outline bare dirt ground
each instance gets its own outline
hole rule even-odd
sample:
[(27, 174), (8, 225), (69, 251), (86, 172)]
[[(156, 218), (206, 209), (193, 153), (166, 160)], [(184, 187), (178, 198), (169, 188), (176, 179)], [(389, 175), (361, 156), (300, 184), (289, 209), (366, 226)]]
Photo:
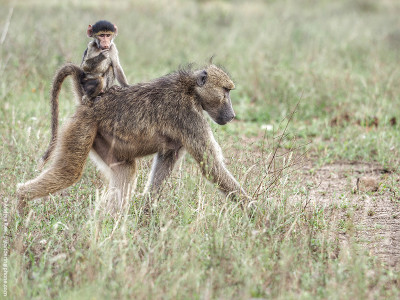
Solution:
[[(333, 217), (337, 223), (338, 228), (343, 227), (339, 238), (343, 243), (349, 238), (356, 238), (360, 245), (365, 247), (380, 259), (384, 263), (400, 270), (400, 197), (399, 193), (400, 179), (399, 175), (393, 173), (377, 164), (362, 163), (339, 162), (313, 169), (312, 166), (306, 166), (301, 170), (300, 175), (309, 188), (309, 205), (315, 205), (323, 207), (337, 207), (337, 214)], [(350, 220), (349, 224), (342, 220)]]

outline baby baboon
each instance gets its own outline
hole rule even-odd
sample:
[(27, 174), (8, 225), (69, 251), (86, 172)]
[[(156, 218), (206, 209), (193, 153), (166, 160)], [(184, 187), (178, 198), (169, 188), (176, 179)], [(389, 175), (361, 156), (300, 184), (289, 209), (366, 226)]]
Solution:
[(82, 102), (86, 104), (90, 104), (94, 97), (110, 88), (114, 83), (115, 77), (121, 85), (125, 87), (129, 85), (119, 61), (118, 51), (116, 46), (113, 41), (118, 32), (118, 27), (108, 21), (102, 20), (88, 26), (87, 33), (88, 37), (93, 38), (84, 53), (81, 65), (85, 75), (82, 79), (82, 84), (86, 94), (83, 97)]
[(247, 195), (224, 165), (221, 149), (215, 140), (211, 129), (203, 112), (204, 109), (217, 124), (224, 125), (235, 117), (230, 98), (229, 93), (235, 86), (227, 74), (215, 65), (210, 65), (203, 70), (181, 70), (146, 83), (136, 84), (126, 88), (114, 86), (96, 100), (92, 106), (79, 105), (74, 115), (66, 125), (57, 141), (55, 155), (51, 165), (36, 178), (18, 186), (17, 192), (21, 203), (33, 198), (42, 197), (68, 187), (77, 181), (81, 176), (89, 151), (100, 169), (110, 179), (110, 187), (117, 190), (121, 196), (126, 195), (127, 190), (134, 181), (136, 169), (136, 158), (156, 153), (145, 192), (157, 193), (166, 177), (170, 175), (176, 163), (186, 150), (198, 163), (204, 176), (218, 185), (221, 191), (228, 195), (240, 200), (248, 199)]

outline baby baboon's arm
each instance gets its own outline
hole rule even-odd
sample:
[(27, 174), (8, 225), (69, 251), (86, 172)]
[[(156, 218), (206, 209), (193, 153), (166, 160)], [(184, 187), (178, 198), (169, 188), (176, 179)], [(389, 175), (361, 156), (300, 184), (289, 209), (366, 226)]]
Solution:
[(116, 65), (114, 65), (115, 74), (116, 78), (121, 85), (121, 86), (125, 87), (129, 86), (129, 83), (128, 83), (125, 75), (123, 70), (121, 66), (118, 61), (118, 64)]
[(121, 65), (119, 61), (119, 57), (117, 48), (115, 44), (114, 44), (110, 51), (110, 56), (114, 72), (115, 76), (117, 80), (120, 84), (121, 86), (125, 87), (129, 86), (129, 83), (128, 83), (125, 75)]
[(93, 73), (102, 73), (104, 68), (103, 63), (107, 63), (104, 61), (108, 58), (107, 57), (103, 52), (101, 52), (97, 55), (93, 57), (89, 58), (95, 50), (88, 48), (88, 51), (86, 55), (83, 59), (82, 64), (81, 66), (84, 72)]

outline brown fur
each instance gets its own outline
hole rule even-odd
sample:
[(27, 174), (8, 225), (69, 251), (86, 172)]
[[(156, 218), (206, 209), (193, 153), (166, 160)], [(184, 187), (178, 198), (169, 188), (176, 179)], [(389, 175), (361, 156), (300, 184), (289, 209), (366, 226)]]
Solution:
[(178, 159), (187, 151), (198, 163), (204, 176), (218, 185), (222, 192), (238, 199), (248, 199), (247, 195), (224, 165), (221, 149), (215, 140), (203, 111), (204, 109), (220, 125), (224, 125), (235, 117), (228, 91), (234, 88), (234, 84), (226, 73), (214, 65), (210, 65), (204, 70), (194, 71), (184, 69), (146, 83), (141, 83), (126, 88), (114, 86), (108, 92), (97, 98), (92, 107), (79, 105), (73, 117), (65, 127), (57, 142), (54, 160), (48, 169), (44, 171), (36, 178), (18, 187), (18, 196), (22, 201), (45, 196), (70, 186), (80, 178), (87, 157), (90, 150), (95, 161), (101, 169), (110, 179), (110, 187), (116, 190), (123, 197), (134, 180), (136, 169), (136, 158), (156, 153), (145, 192), (157, 193), (166, 177), (170, 175)]
[(119, 61), (118, 51), (116, 46), (113, 42), (113, 37), (111, 40), (110, 48), (103, 50), (99, 48), (95, 38), (89, 43), (87, 48), (84, 53), (80, 68), (74, 64), (68, 63), (63, 66), (57, 71), (53, 80), (53, 84), (51, 92), (52, 120), (51, 122), (52, 134), (48, 148), (38, 164), (40, 169), (47, 163), (54, 149), (54, 145), (57, 138), (58, 130), (58, 98), (62, 84), (66, 77), (73, 76), (74, 88), (78, 100), (80, 104), (91, 105), (96, 97), (110, 88), (114, 84), (115, 78), (124, 87), (129, 86), (125, 75)]

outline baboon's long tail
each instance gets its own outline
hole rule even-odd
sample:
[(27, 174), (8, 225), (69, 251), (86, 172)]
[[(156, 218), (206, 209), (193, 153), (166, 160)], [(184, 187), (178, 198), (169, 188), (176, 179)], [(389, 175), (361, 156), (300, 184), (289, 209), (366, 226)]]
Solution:
[(68, 63), (63, 66), (57, 71), (53, 80), (50, 97), (51, 105), (51, 139), (48, 148), (42, 157), (39, 163), (39, 168), (42, 168), (46, 164), (50, 157), (55, 147), (58, 134), (58, 126), (59, 104), (59, 94), (63, 83), (66, 78), (71, 75), (73, 81), (75, 92), (81, 100), (83, 95), (83, 90), (81, 86), (80, 81), (84, 74), (83, 70), (78, 66), (71, 63)]

